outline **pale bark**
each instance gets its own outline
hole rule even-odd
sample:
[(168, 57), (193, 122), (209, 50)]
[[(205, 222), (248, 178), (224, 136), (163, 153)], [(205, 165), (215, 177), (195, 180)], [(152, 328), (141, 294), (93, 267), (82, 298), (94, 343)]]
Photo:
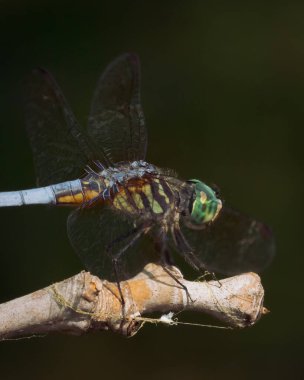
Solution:
[(0, 340), (13, 339), (21, 337), (40, 335), (56, 332), (71, 334), (80, 334), (95, 330), (111, 330), (126, 336), (133, 336), (143, 324), (146, 317), (151, 313), (157, 312), (161, 315), (165, 313), (189, 310), (213, 315), (216, 319), (233, 328), (241, 328), (255, 324), (266, 310), (263, 306), (264, 292), (259, 276), (254, 273), (248, 273), (218, 281), (208, 281), (194, 282), (186, 281), (176, 267), (170, 268), (173, 273), (188, 290), (191, 300), (185, 291), (161, 266), (149, 263), (139, 275), (125, 282), (120, 282), (125, 301), (124, 314), (117, 287), (115, 283), (110, 283), (86, 272), (82, 272), (75, 276), (35, 292), (0, 305)]

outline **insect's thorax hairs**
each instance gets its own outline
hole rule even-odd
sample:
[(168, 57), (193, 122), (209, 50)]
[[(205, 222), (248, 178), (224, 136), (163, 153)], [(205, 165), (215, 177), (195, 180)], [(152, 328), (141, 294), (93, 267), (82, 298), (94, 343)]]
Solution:
[(163, 174), (162, 170), (144, 161), (135, 161), (133, 162), (121, 162), (112, 167), (105, 168), (101, 166), (97, 166), (99, 170), (95, 170), (89, 169), (85, 178), (82, 179), (83, 192), (88, 203), (99, 201), (110, 203), (117, 210), (130, 214), (140, 214), (144, 217), (148, 218), (163, 219), (173, 218), (173, 215), (177, 210), (180, 204), (180, 196), (178, 190), (181, 186), (182, 182), (175, 177)]

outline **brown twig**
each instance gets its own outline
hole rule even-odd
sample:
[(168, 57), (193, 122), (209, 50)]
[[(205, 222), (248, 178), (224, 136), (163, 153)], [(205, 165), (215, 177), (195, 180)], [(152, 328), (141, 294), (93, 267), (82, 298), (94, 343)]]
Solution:
[(137, 277), (120, 283), (126, 304), (123, 311), (116, 284), (108, 282), (86, 272), (82, 272), (68, 279), (27, 295), (0, 305), (0, 340), (13, 339), (56, 332), (71, 334), (80, 334), (94, 330), (111, 330), (127, 336), (132, 336), (137, 332), (144, 322), (146, 316), (153, 312), (166, 313), (187, 310), (210, 314), (227, 325), (234, 328), (240, 328), (253, 325), (266, 310), (263, 306), (264, 291), (258, 275), (254, 273), (248, 273), (218, 281), (202, 282), (192, 282), (184, 280), (178, 269), (174, 267), (170, 269), (182, 284), (186, 286), (191, 296), (191, 301), (186, 293), (166, 271), (160, 265), (149, 263)]

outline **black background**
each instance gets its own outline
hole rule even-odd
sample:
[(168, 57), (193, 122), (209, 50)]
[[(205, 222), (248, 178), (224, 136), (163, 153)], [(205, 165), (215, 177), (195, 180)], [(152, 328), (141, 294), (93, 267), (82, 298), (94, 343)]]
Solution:
[[(35, 180), (31, 154), (25, 132), (20, 98), (23, 78), (36, 66), (46, 67), (54, 74), (81, 122), (85, 123), (94, 86), (101, 71), (114, 57), (126, 51), (137, 51), (142, 61), (142, 97), (149, 134), (148, 160), (160, 166), (173, 168), (184, 178), (198, 178), (218, 184), (230, 204), (269, 223), (275, 231), (277, 243), (277, 255), (273, 263), (262, 276), (266, 292), (265, 304), (272, 311), (253, 328), (240, 331), (227, 331), (187, 327), (170, 328), (147, 326), (135, 337), (127, 340), (108, 332), (80, 337), (53, 336), (0, 343), (0, 375), (2, 379), (76, 379), (85, 377), (131, 379), (185, 379), (300, 378), (303, 371), (303, 305), (302, 284), (303, 250), (300, 238), (303, 228), (303, 193), (304, 51), (304, 3), (292, 1), (281, 2), (231, 1), (169, 1), (165, 2), (115, 1), (87, 1), (80, 5), (67, 1), (0, 1), (0, 96), (1, 190), (15, 190), (34, 186)], [(67, 210), (39, 207), (1, 210), (0, 298), (3, 302), (33, 291), (77, 273), (82, 267), (67, 240), (65, 223)], [(204, 322), (203, 317), (191, 316), (191, 320)]]

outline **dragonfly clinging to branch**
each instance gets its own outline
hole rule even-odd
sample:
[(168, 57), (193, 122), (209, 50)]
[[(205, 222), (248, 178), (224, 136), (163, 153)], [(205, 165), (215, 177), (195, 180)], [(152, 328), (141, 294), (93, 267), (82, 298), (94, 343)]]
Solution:
[(134, 54), (125, 54), (120, 56), (108, 66), (99, 80), (92, 102), (87, 128), (83, 128), (79, 125), (56, 82), (48, 72), (40, 69), (33, 72), (30, 79), (26, 105), (26, 123), (35, 163), (39, 188), (0, 193), (0, 207), (44, 204), (76, 206), (67, 219), (68, 235), (72, 245), (88, 270), (99, 276), (112, 275), (119, 279), (120, 266), (132, 259), (135, 263), (140, 262), (138, 244), (142, 236), (150, 236), (156, 250), (166, 264), (168, 257), (172, 245), (195, 270), (202, 271), (207, 270), (229, 275), (247, 271), (261, 271), (270, 261), (274, 253), (274, 243), (272, 233), (266, 225), (224, 206), (215, 191), (199, 179), (181, 180), (173, 172), (161, 169), (146, 161), (147, 133), (140, 98), (140, 66), (138, 57)]

